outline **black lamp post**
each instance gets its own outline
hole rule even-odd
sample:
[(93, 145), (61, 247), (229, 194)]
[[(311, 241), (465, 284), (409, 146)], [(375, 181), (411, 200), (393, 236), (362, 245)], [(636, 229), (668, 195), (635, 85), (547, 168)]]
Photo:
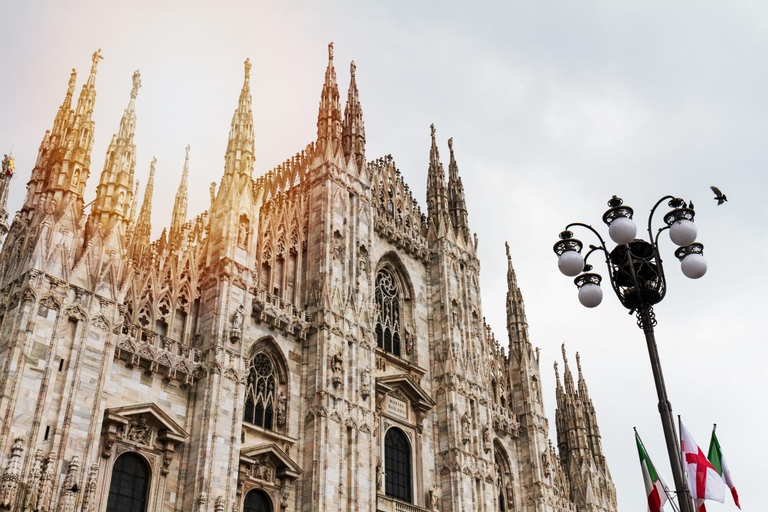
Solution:
[[(613, 290), (624, 307), (636, 314), (638, 326), (644, 330), (659, 402), (659, 410), (681, 512), (694, 512), (681, 460), (681, 453), (671, 407), (666, 390), (653, 329), (656, 324), (653, 306), (662, 300), (666, 293), (666, 283), (658, 243), (661, 232), (669, 229), (671, 240), (679, 246), (674, 255), (680, 260), (683, 274), (692, 279), (700, 278), (706, 273), (707, 265), (703, 255), (703, 245), (695, 242), (697, 229), (693, 221), (696, 212), (684, 200), (670, 196), (663, 197), (652, 207), (648, 220), (648, 241), (635, 238), (637, 229), (633, 220), (633, 209), (623, 205), (623, 200), (614, 195), (602, 220), (608, 225), (610, 238), (617, 244), (610, 252), (603, 238), (592, 226), (582, 223), (571, 223), (559, 234), (560, 239), (553, 248), (559, 259), (558, 266), (563, 274), (573, 277), (578, 290), (579, 301), (586, 307), (596, 307), (602, 301), (601, 278), (586, 261), (595, 252), (602, 251), (606, 259), (608, 274)], [(578, 226), (591, 231), (599, 241), (599, 245), (590, 245), (585, 257), (580, 254), (584, 244), (574, 238), (570, 229)], [(653, 234), (652, 223), (655, 210), (666, 200), (672, 210), (664, 216), (665, 225)]]

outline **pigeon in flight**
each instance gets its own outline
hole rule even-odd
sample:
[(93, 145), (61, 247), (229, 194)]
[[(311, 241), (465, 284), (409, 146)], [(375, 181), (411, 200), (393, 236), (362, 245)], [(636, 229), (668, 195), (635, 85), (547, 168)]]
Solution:
[(715, 197), (714, 198), (717, 202), (718, 206), (722, 204), (727, 201), (727, 197), (715, 186), (710, 186), (711, 190), (715, 193)]

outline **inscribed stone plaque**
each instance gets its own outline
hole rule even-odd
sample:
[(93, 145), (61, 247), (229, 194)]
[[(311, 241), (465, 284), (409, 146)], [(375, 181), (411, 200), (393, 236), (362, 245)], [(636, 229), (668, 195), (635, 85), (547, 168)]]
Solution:
[(388, 404), (387, 408), (390, 413), (405, 419), (408, 419), (408, 412), (407, 403), (404, 401), (391, 396), (388, 399)]

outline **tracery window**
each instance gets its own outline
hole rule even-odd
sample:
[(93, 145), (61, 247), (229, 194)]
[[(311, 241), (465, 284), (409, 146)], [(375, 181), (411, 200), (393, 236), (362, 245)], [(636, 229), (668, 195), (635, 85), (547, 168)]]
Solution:
[(243, 512), (272, 512), (272, 507), (269, 498), (263, 491), (257, 490), (251, 490), (246, 496), (243, 508)]
[(140, 456), (133, 453), (125, 453), (116, 460), (113, 468), (107, 506), (107, 512), (145, 512), (150, 472), (147, 464)]
[(252, 358), (246, 387), (244, 421), (269, 429), (273, 429), (273, 422), (275, 407), (275, 396), (276, 382), (274, 361), (264, 352), (259, 352)]
[(397, 356), (401, 356), (401, 339), (400, 332), (401, 306), (397, 280), (391, 270), (385, 267), (378, 271), (375, 284), (376, 318), (376, 325), (375, 329), (378, 347)]
[(411, 452), (409, 443), (405, 435), (402, 430), (393, 427), (388, 430), (385, 437), (385, 470), (386, 480), (385, 495), (410, 503), (412, 499), (411, 486), (412, 481), (411, 460)]

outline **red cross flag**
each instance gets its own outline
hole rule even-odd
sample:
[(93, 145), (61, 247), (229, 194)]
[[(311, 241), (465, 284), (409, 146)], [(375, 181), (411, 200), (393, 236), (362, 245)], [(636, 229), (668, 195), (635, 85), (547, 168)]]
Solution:
[(696, 509), (700, 510), (704, 500), (710, 500), (724, 503), (725, 489), (725, 483), (716, 470), (699, 447), (690, 433), (680, 420), (680, 429), (683, 466), (687, 475), (689, 491), (696, 504)]

